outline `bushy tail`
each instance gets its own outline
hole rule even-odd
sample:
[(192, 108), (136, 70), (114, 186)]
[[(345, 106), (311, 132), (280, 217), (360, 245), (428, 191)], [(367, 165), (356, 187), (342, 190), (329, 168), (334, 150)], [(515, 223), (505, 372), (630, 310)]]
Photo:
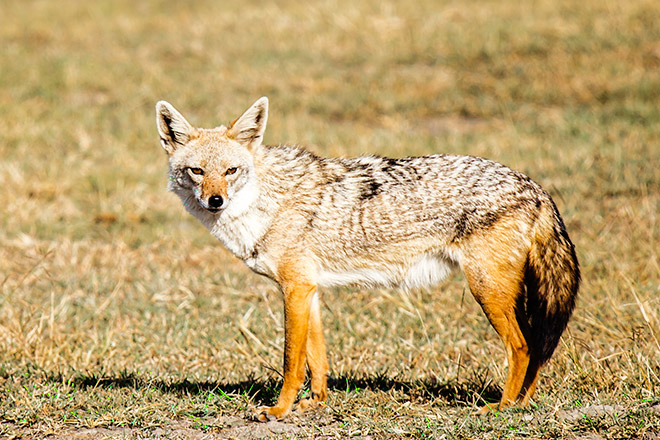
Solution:
[(525, 278), (527, 293), (527, 313), (531, 330), (532, 350), (539, 358), (541, 365), (549, 360), (557, 346), (574, 308), (580, 283), (580, 275), (579, 266), (574, 246), (569, 237), (564, 224), (554, 203), (552, 201), (542, 207), (542, 212), (535, 226), (535, 236), (529, 255)]

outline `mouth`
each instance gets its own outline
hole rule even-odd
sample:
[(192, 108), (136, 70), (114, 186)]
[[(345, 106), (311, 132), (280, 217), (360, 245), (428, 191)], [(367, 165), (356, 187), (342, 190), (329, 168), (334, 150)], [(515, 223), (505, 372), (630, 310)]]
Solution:
[(221, 210), (221, 208), (215, 208), (207, 206), (203, 203), (198, 200), (197, 201), (197, 205), (204, 210), (212, 214), (216, 214), (220, 212)]
[(217, 203), (210, 204), (199, 197), (195, 196), (196, 201), (198, 206), (211, 214), (218, 214), (222, 212), (226, 207), (227, 203), (221, 203), (219, 207)]

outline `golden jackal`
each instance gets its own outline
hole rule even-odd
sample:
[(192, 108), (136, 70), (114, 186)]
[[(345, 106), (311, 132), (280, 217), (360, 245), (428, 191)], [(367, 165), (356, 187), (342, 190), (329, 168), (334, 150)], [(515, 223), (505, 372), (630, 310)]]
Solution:
[(230, 125), (208, 129), (194, 128), (173, 106), (161, 100), (156, 107), (160, 143), (169, 156), (169, 189), (179, 196), (187, 210), (204, 224), (217, 239), (252, 270), (277, 282), (283, 294), (285, 323), (284, 380), (276, 406), (262, 408), (258, 418), (263, 421), (288, 415), (309, 368), (311, 379), (311, 396), (297, 404), (300, 411), (326, 400), (328, 368), (316, 286), (355, 284), (414, 287), (436, 284), (456, 266), (464, 272), (471, 291), (505, 345), (509, 369), (501, 400), (495, 407), (502, 408), (517, 402), (527, 405), (535, 390), (540, 367), (550, 359), (575, 305), (580, 278), (576, 254), (559, 213), (549, 194), (526, 176), (497, 163), (477, 157), (440, 155), (394, 159), (374, 156), (354, 158), (322, 158), (298, 146), (262, 146), (268, 111), (268, 100), (263, 96)]

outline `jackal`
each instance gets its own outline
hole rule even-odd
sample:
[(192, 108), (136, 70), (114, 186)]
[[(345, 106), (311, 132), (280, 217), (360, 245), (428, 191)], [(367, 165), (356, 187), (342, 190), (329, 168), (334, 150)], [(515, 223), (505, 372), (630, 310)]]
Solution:
[(262, 97), (230, 125), (209, 129), (195, 128), (170, 104), (161, 100), (156, 107), (160, 143), (169, 156), (169, 189), (180, 197), (186, 209), (250, 269), (277, 282), (283, 295), (285, 323), (284, 380), (276, 406), (260, 408), (259, 421), (281, 418), (290, 413), (308, 367), (311, 376), (310, 397), (297, 403), (300, 411), (326, 400), (328, 364), (322, 328), (317, 286), (354, 284), (413, 287), (434, 285), (457, 266), (464, 272), (470, 290), (505, 345), (509, 370), (500, 403), (491, 407), (504, 408), (516, 402), (526, 406), (535, 391), (539, 370), (551, 357), (573, 311), (580, 280), (577, 256), (556, 206), (548, 193), (526, 176), (495, 162), (477, 157), (442, 155), (396, 158), (373, 156), (353, 158), (322, 158), (299, 146), (267, 146), (262, 144), (268, 113), (268, 98)]

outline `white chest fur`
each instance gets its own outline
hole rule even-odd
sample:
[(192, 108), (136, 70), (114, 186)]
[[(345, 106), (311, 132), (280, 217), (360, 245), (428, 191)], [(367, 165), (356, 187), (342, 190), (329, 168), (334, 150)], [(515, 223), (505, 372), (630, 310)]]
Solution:
[(265, 233), (269, 225), (270, 219), (266, 216), (256, 206), (259, 194), (258, 186), (255, 181), (250, 181), (238, 191), (230, 195), (229, 204), (221, 213), (215, 214), (209, 212), (199, 206), (190, 193), (186, 192), (179, 194), (188, 210), (234, 255), (244, 261), (254, 257), (255, 246)]
[(231, 196), (228, 206), (220, 215), (214, 217), (214, 221), (207, 226), (212, 234), (221, 241), (226, 248), (236, 256), (244, 261), (251, 257), (257, 243), (263, 236), (269, 224), (269, 220), (262, 211), (256, 208), (259, 191), (256, 182), (250, 181), (242, 188)]

